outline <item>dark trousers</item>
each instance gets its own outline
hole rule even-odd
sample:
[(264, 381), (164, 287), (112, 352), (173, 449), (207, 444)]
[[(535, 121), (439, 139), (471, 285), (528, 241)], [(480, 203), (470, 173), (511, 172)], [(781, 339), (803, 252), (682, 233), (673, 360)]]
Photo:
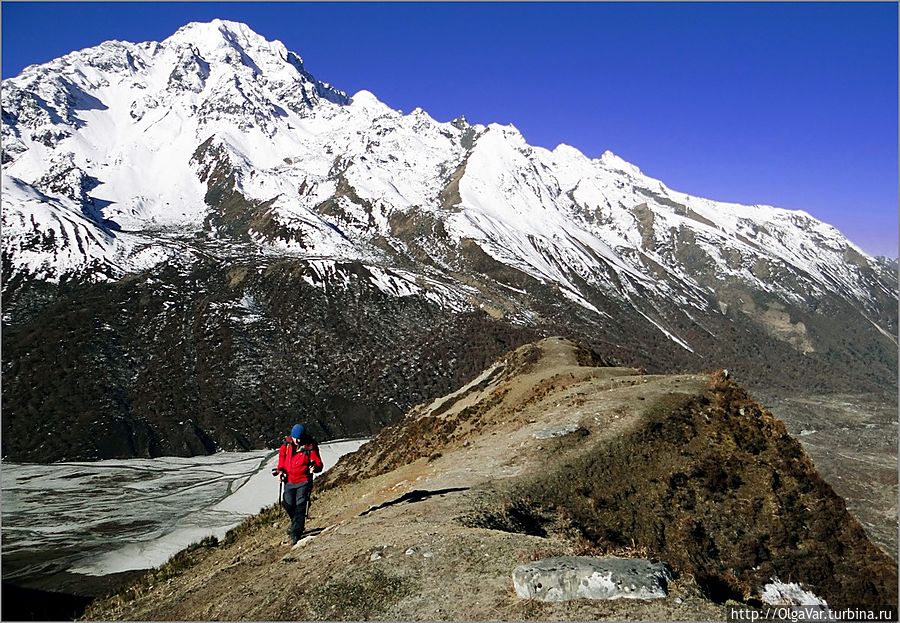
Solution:
[(293, 542), (297, 541), (301, 538), (305, 525), (307, 506), (310, 490), (310, 482), (298, 483), (300, 484), (285, 483), (282, 498), (282, 505), (291, 519), (290, 536)]

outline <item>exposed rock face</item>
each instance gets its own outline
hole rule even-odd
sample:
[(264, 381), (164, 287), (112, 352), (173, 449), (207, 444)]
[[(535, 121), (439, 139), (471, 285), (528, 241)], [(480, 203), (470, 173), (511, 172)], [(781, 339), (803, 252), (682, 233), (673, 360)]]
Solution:
[(515, 567), (512, 576), (516, 594), (521, 598), (545, 601), (569, 601), (575, 599), (660, 599), (667, 597), (667, 587), (672, 578), (667, 564), (640, 559), (580, 557), (554, 557)]

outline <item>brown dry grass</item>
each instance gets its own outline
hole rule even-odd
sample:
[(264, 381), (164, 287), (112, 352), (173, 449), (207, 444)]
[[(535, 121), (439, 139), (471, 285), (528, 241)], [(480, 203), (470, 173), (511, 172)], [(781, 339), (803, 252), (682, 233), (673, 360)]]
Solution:
[[(275, 509), (247, 522), (217, 546), (193, 550), (187, 564), (127, 602), (111, 599), (88, 611), (93, 618), (194, 619), (581, 620), (585, 619), (720, 620), (725, 611), (711, 599), (744, 598), (773, 575), (801, 581), (831, 602), (852, 593), (857, 601), (896, 603), (896, 567), (875, 549), (781, 424), (733, 383), (716, 378), (639, 376), (636, 371), (578, 367), (574, 346), (559, 339), (539, 343), (541, 357), (534, 360), (535, 348), (520, 349), (506, 364), (520, 372), (500, 375), (456, 400), (436, 417), (424, 404), (333, 470), (328, 487), (319, 487), (309, 528), (329, 528), (300, 549), (287, 551), (280, 543), (285, 523)], [(666, 560), (676, 572), (669, 599), (654, 602), (545, 604), (516, 598), (509, 577), (516, 564), (557, 555), (639, 556)], [(578, 424), (580, 433), (538, 440), (533, 433), (562, 424)], [(449, 491), (411, 503), (397, 502), (412, 491)], [(379, 464), (394, 455), (391, 471)]]

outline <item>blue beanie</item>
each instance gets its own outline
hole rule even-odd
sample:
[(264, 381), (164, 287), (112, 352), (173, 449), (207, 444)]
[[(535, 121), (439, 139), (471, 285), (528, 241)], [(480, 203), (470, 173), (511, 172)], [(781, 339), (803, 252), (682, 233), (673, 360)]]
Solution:
[(291, 430), (290, 436), (294, 438), (298, 438), (302, 437), (305, 431), (304, 425), (300, 424), (295, 424)]

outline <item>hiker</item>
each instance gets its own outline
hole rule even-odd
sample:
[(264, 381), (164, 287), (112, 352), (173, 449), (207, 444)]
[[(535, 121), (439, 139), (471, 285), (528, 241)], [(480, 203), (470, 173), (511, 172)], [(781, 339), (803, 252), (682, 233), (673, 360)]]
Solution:
[(304, 530), (312, 481), (312, 473), (322, 472), (323, 466), (317, 442), (307, 434), (303, 424), (297, 424), (292, 427), (290, 435), (286, 437), (279, 450), (278, 466), (272, 474), (280, 477), (284, 487), (281, 503), (291, 520), (289, 535), (292, 545), (296, 544)]

